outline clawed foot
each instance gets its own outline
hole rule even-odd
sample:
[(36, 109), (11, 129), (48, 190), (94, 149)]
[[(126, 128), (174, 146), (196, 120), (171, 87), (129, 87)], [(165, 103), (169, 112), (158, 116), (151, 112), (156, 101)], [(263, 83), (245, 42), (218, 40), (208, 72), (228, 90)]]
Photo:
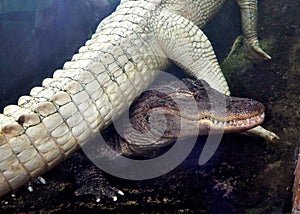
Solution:
[(246, 132), (251, 134), (259, 136), (267, 140), (268, 141), (273, 142), (277, 142), (280, 138), (274, 133), (270, 131), (265, 129), (261, 126), (257, 126), (257, 127), (247, 130)]
[(263, 51), (259, 45), (258, 41), (252, 41), (254, 42), (248, 41), (244, 41), (244, 52), (245, 58), (246, 58), (252, 61), (258, 61), (269, 60), (272, 58), (264, 51)]
[(77, 196), (86, 195), (94, 195), (96, 198), (96, 202), (99, 202), (105, 197), (111, 198), (113, 201), (117, 201), (117, 194), (121, 195), (125, 194), (120, 190), (116, 188), (111, 186), (105, 178), (102, 171), (94, 165), (91, 166), (87, 168), (89, 169), (84, 170), (78, 181), (79, 185), (81, 185), (82, 186), (73, 193)]
[(241, 47), (242, 43), (242, 38), (243, 38), (241, 35), (237, 37), (234, 42), (232, 46), (230, 51), (227, 56), (224, 60), (223, 63), (225, 63), (237, 50)]
[(29, 192), (33, 192), (34, 190), (33, 186), (35, 185), (33, 184), (40, 184), (45, 185), (46, 183), (46, 181), (43, 177), (39, 176), (36, 178), (32, 180), (34, 181), (29, 181), (27, 184), (27, 189)]
[(253, 62), (261, 61), (265, 60), (269, 60), (272, 58), (264, 51), (263, 51), (259, 44), (260, 43), (256, 40), (250, 41), (244, 39), (242, 35), (241, 35), (237, 37), (234, 42), (229, 53), (223, 62), (223, 63), (227, 61), (242, 45), (243, 43), (244, 53), (244, 57), (249, 60)]
[(95, 187), (92, 185), (84, 185), (74, 192), (75, 196), (90, 195), (94, 195), (97, 203), (100, 202), (103, 197), (107, 197), (113, 199), (113, 201), (117, 201), (118, 197), (117, 199), (116, 193), (123, 196), (124, 194), (122, 191), (117, 189), (117, 188), (109, 186), (103, 187), (105, 186), (99, 186)]

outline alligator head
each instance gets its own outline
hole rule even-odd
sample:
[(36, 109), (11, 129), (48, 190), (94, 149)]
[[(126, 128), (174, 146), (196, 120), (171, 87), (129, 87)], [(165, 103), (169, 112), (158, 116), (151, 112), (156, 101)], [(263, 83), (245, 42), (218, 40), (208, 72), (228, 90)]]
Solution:
[[(121, 131), (121, 145), (123, 154), (131, 154), (136, 155), (148, 153), (149, 150), (166, 146), (180, 137), (187, 137), (197, 135), (208, 135), (212, 129), (215, 132), (238, 132), (250, 129), (262, 123), (264, 119), (264, 106), (259, 102), (252, 99), (235, 97), (225, 95), (211, 88), (205, 81), (201, 80), (183, 79), (182, 82), (178, 81), (171, 82), (160, 85), (143, 93), (133, 104), (130, 108), (129, 115), (131, 124), (122, 123), (123, 127), (117, 131)], [(195, 127), (199, 128), (195, 132)]]

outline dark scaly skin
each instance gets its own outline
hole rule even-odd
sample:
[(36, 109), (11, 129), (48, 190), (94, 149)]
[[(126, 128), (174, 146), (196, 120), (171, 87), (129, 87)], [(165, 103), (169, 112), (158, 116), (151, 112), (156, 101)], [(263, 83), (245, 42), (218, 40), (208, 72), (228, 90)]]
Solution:
[(115, 202), (117, 199), (117, 193), (123, 196), (123, 192), (116, 188), (111, 186), (105, 177), (104, 172), (91, 162), (87, 157), (82, 151), (78, 151), (66, 160), (65, 164), (68, 169), (64, 169), (66, 174), (69, 176), (75, 177), (76, 181), (75, 187), (78, 190), (74, 191), (74, 196), (90, 195), (94, 195), (96, 199), (96, 202), (100, 202), (100, 200), (106, 197), (114, 200)]
[[(148, 142), (145, 137), (132, 136), (130, 129), (127, 129), (125, 123), (121, 134), (126, 140), (118, 134), (112, 125), (110, 126), (101, 133), (106, 142), (119, 154), (131, 157), (146, 158), (153, 158), (164, 152), (180, 136), (186, 137), (196, 134), (187, 132), (180, 132), (180, 119), (192, 120), (192, 123), (185, 123), (192, 125), (199, 124), (199, 135), (207, 135), (210, 129), (220, 129), (219, 124), (211, 122), (212, 120), (223, 121), (222, 129), (226, 132), (240, 132), (257, 126), (263, 122), (264, 114), (264, 106), (259, 102), (251, 99), (226, 96), (211, 88), (206, 82), (198, 80), (184, 79), (183, 82), (188, 88), (183, 87), (177, 82), (171, 82), (160, 86), (154, 90), (150, 90), (144, 93), (134, 102), (129, 111), (130, 121), (134, 129), (144, 133), (149, 131), (151, 121), (155, 120), (155, 126), (151, 127), (155, 129), (160, 127), (159, 118), (152, 120), (148, 113), (151, 110), (155, 109), (162, 112), (167, 120), (167, 127), (160, 139), (154, 143), (149, 138)], [(76, 173), (79, 177), (80, 182), (82, 186), (75, 193), (75, 195), (81, 195), (90, 194), (95, 195), (98, 202), (104, 196), (117, 200), (116, 193), (123, 194), (118, 189), (111, 187), (103, 176), (103, 172), (91, 163), (84, 163), (85, 167), (83, 173)], [(185, 108), (189, 109), (189, 103), (186, 99), (192, 96), (196, 101), (198, 108), (196, 112), (190, 111), (188, 118), (179, 112), (178, 106), (170, 96), (174, 94), (184, 102)], [(211, 108), (211, 101), (216, 105), (225, 97), (226, 103), (226, 112), (217, 112)], [(95, 155), (104, 156), (115, 158), (110, 151), (95, 151)], [(251, 124), (246, 121), (251, 118)], [(235, 121), (231, 126), (229, 121)], [(169, 92), (170, 94), (163, 93), (160, 91)], [(209, 121), (208, 117), (212, 118)], [(227, 121), (226, 125), (223, 124)]]
[[(250, 99), (227, 96), (211, 88), (205, 81), (185, 79), (183, 81), (187, 88), (181, 87), (178, 82), (173, 82), (161, 86), (156, 90), (151, 90), (144, 93), (138, 98), (130, 108), (130, 121), (133, 128), (144, 133), (149, 131), (151, 121), (154, 121), (155, 126), (150, 127), (155, 130), (160, 128), (160, 118), (149, 117), (148, 112), (154, 110), (162, 112), (167, 121), (167, 126), (159, 141), (153, 145), (153, 142), (149, 141), (143, 137), (140, 138), (131, 132), (125, 123), (121, 134), (125, 139), (121, 138), (118, 143), (122, 149), (122, 154), (133, 155), (141, 154), (142, 155), (147, 154), (156, 147), (161, 148), (168, 145), (179, 137), (188, 137), (194, 135), (194, 133), (190, 133), (188, 128), (180, 131), (180, 120), (186, 120), (185, 126), (199, 124), (199, 135), (208, 135), (210, 129), (218, 130), (222, 121), (222, 129), (226, 133), (235, 132), (239, 132), (247, 130), (257, 126), (263, 122), (264, 116), (264, 106), (260, 102)], [(173, 96), (180, 100), (183, 107), (187, 112), (180, 112), (177, 105), (171, 97), (161, 92), (162, 90), (167, 91)], [(198, 107), (198, 110), (189, 109), (189, 102), (191, 97), (195, 100)], [(218, 111), (218, 109), (212, 109), (212, 106), (221, 106), (224, 99), (226, 100), (226, 111)], [(249, 120), (251, 124), (246, 121)]]

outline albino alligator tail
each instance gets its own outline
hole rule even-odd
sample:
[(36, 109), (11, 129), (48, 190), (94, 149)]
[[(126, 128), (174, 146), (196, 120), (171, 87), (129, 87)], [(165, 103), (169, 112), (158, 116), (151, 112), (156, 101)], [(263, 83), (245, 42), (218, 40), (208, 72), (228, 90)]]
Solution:
[(111, 123), (112, 118), (119, 116), (154, 78), (156, 73), (151, 71), (165, 70), (171, 59), (192, 75), (199, 79), (204, 79), (210, 86), (223, 93), (229, 94), (228, 86), (221, 71), (210, 43), (205, 35), (194, 23), (200, 23), (201, 17), (210, 17), (221, 5), (223, 1), (169, 0), (122, 0), (115, 12), (101, 22), (92, 38), (74, 55), (71, 61), (65, 63), (62, 69), (54, 72), (53, 77), (44, 80), (41, 87), (35, 87), (30, 91), (30, 95), (20, 97), (17, 105), (11, 105), (6, 107), (0, 117), (0, 196), (17, 188), (33, 178), (52, 168), (101, 130)]

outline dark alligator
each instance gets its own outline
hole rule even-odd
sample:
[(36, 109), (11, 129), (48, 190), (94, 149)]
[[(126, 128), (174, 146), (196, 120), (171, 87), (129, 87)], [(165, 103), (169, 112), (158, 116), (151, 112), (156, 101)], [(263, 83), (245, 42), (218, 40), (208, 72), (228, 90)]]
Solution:
[[(129, 117), (130, 125), (122, 120), (118, 124), (121, 126), (116, 130), (113, 124), (101, 132), (105, 141), (117, 154), (113, 154), (110, 149), (103, 149), (103, 147), (98, 147), (99, 141), (89, 145), (92, 149), (92, 153), (86, 154), (95, 162), (102, 161), (105, 156), (109, 158), (116, 158), (121, 155), (131, 158), (147, 159), (156, 157), (166, 152), (174, 143), (179, 138), (184, 138), (189, 141), (188, 137), (195, 135), (209, 135), (213, 129), (214, 133), (226, 133), (241, 132), (260, 125), (264, 119), (264, 108), (263, 104), (252, 99), (235, 97), (225, 95), (211, 88), (205, 81), (201, 80), (184, 79), (181, 81), (173, 81), (159, 85), (143, 93), (131, 106), (129, 112)], [(95, 195), (98, 202), (104, 195), (117, 200), (116, 192), (123, 193), (119, 190), (110, 186), (103, 175), (102, 171), (94, 165), (90, 163), (84, 163), (84, 172), (76, 173), (81, 183), (81, 188), (74, 193), (78, 195), (91, 194)], [(225, 108), (214, 108), (221, 106)], [(197, 126), (197, 132), (194, 131)]]
[[(129, 115), (131, 127), (126, 123), (122, 123), (118, 130), (120, 135), (117, 143), (121, 149), (121, 153), (127, 155), (149, 155), (151, 150), (167, 146), (179, 137), (188, 137), (196, 134), (201, 135), (208, 135), (211, 129), (212, 130), (228, 133), (237, 132), (241, 132), (257, 126), (263, 122), (264, 118), (264, 106), (259, 102), (252, 99), (235, 97), (223, 94), (210, 87), (204, 80), (194, 80), (185, 78), (182, 82), (174, 81), (161, 85), (143, 93), (133, 104), (130, 108)], [(109, 131), (104, 130), (105, 138), (108, 142), (114, 142), (117, 137), (113, 136), (114, 141), (110, 137)], [(199, 127), (198, 132), (194, 134), (192, 131), (194, 127)], [(159, 133), (159, 140), (154, 136)], [(181, 127), (183, 122), (184, 128)], [(225, 108), (219, 108), (220, 106)]]

